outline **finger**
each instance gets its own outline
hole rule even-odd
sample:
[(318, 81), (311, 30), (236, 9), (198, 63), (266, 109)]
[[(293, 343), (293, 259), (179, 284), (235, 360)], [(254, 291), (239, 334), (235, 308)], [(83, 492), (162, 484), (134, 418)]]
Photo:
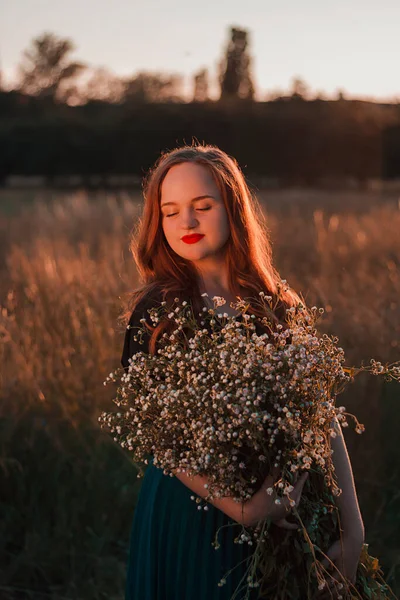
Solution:
[[(332, 573), (328, 572), (329, 573), (325, 573), (325, 586), (322, 591), (323, 596), (324, 598), (327, 593), (326, 597), (332, 598), (332, 597), (336, 598), (336, 595), (341, 595), (343, 592), (344, 580), (341, 573), (339, 572)], [(319, 600), (323, 600), (323, 598), (318, 597)]]
[(321, 592), (317, 596), (318, 600), (330, 600), (335, 599), (342, 595), (342, 589), (340, 586), (340, 582), (336, 581), (328, 580), (325, 586)]
[(331, 557), (331, 562), (330, 562), (326, 559), (322, 560), (321, 563), (322, 567), (328, 571), (330, 577), (335, 577), (339, 574), (340, 570), (336, 563), (335, 564), (336, 557)]
[(281, 467), (277, 466), (279, 467), (274, 466), (271, 471), (271, 474), (275, 482), (280, 476), (282, 472), (282, 471)]
[(336, 547), (331, 550), (327, 555), (327, 557), (321, 560), (321, 564), (325, 569), (329, 570), (333, 570), (335, 575), (342, 571), (344, 565), (340, 562), (341, 558), (340, 550)]
[(303, 472), (299, 478), (298, 482), (302, 485), (300, 486), (303, 487), (305, 483), (309, 476), (309, 472), (307, 471), (305, 472)]
[(308, 476), (308, 472), (304, 472), (300, 477), (296, 483), (293, 490), (292, 489), (291, 497), (295, 502), (297, 507), (298, 503), (299, 504), (306, 479), (307, 480)]
[(294, 490), (293, 491), (297, 493), (301, 493), (303, 489), (305, 483), (309, 475), (309, 473), (307, 472), (303, 472), (305, 473), (302, 473), (298, 480), (296, 482), (294, 486)]
[(317, 597), (318, 600), (332, 600), (332, 598), (336, 598), (339, 592), (338, 590), (328, 583), (326, 583), (323, 589), (318, 592)]
[(333, 561), (331, 557), (328, 557), (331, 559), (329, 560), (326, 558), (325, 558), (320, 561), (323, 568), (328, 569), (332, 568), (332, 563)]

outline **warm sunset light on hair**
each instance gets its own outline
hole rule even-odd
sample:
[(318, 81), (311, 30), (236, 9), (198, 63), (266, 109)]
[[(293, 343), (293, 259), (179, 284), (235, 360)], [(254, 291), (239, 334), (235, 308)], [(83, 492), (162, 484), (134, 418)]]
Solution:
[[(197, 271), (191, 262), (177, 255), (169, 246), (162, 231), (160, 203), (160, 191), (163, 180), (171, 167), (189, 161), (204, 165), (211, 171), (222, 196), (228, 216), (231, 234), (226, 247), (226, 263), (229, 275), (230, 288), (233, 294), (246, 298), (254, 297), (261, 288), (269, 295), (276, 299), (281, 278), (273, 264), (272, 254), (268, 228), (258, 201), (252, 194), (236, 161), (215, 145), (196, 145), (184, 146), (162, 154), (148, 174), (144, 184), (144, 205), (142, 217), (138, 220), (131, 242), (131, 250), (143, 285), (132, 294), (127, 311), (123, 315), (125, 319), (141, 299), (149, 293), (161, 288), (163, 298), (169, 304), (177, 296), (181, 295), (183, 299), (190, 299), (196, 312), (201, 311), (201, 296)], [(281, 291), (283, 302), (278, 306), (277, 317), (284, 321), (286, 308), (293, 306), (302, 300), (291, 288)], [(258, 309), (252, 305), (253, 313), (258, 315)], [(164, 329), (160, 326), (157, 333), (161, 334)], [(157, 334), (152, 341), (156, 341)]]

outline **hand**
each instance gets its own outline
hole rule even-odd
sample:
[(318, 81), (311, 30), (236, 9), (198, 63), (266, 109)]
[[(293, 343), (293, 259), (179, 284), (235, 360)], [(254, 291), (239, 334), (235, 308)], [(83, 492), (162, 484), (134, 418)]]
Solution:
[[(289, 503), (291, 499), (295, 501), (294, 507), (298, 507), (300, 500), (304, 485), (308, 477), (309, 473), (304, 471), (299, 479), (296, 471), (294, 479), (294, 488), (290, 495), (290, 499), (286, 496), (280, 505), (273, 504), (273, 507), (270, 512), (270, 516), (273, 520), (273, 524), (281, 528), (296, 530), (300, 527), (297, 523), (292, 523), (287, 520), (288, 514), (293, 507)], [(279, 514), (279, 508), (282, 504), (284, 503), (286, 514), (283, 518), (278, 518)]]
[(317, 595), (318, 600), (332, 599), (344, 594), (341, 591), (340, 584), (345, 585), (346, 583), (343, 578), (347, 579), (347, 583), (355, 584), (357, 569), (363, 545), (363, 541), (362, 537), (357, 535), (353, 536), (344, 534), (342, 540), (338, 540), (333, 543), (326, 553), (327, 558), (321, 559), (321, 564), (329, 571), (329, 575), (325, 573), (326, 585), (324, 589)]
[(267, 494), (267, 489), (272, 487), (280, 473), (279, 468), (273, 468), (271, 473), (264, 481), (261, 487), (252, 497), (248, 502), (251, 516), (251, 524), (255, 524), (259, 521), (267, 518), (271, 518), (274, 524), (280, 527), (288, 529), (299, 529), (299, 524), (287, 522), (287, 517), (291, 509), (290, 500), (294, 501), (294, 506), (297, 507), (300, 501), (304, 484), (309, 474), (307, 471), (303, 473), (294, 484), (294, 488), (290, 494), (290, 499), (286, 496), (283, 497), (280, 504), (275, 504), (275, 500), (277, 496), (275, 490), (272, 495)]

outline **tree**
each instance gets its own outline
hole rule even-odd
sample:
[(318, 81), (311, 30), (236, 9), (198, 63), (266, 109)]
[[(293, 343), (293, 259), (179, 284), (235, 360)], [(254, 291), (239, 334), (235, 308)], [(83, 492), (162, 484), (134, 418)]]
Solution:
[(193, 81), (194, 85), (193, 98), (193, 102), (204, 102), (208, 100), (209, 86), (208, 74), (208, 70), (204, 68), (194, 74)]
[(252, 60), (248, 52), (248, 31), (232, 27), (230, 32), (231, 38), (228, 44), (225, 55), (219, 66), (220, 72), (219, 78), (221, 89), (221, 99), (229, 98), (242, 99), (248, 99), (252, 100), (254, 97), (254, 87), (252, 79), (251, 66)]
[(293, 77), (291, 87), (291, 94), (293, 98), (301, 99), (305, 100), (310, 93), (310, 89), (308, 85), (304, 80), (299, 77)]
[(163, 102), (181, 102), (183, 99), (182, 87), (183, 83), (183, 77), (179, 74), (151, 73), (145, 72), (139, 72), (135, 77), (125, 80), (125, 85), (124, 100), (128, 102), (142, 103)]
[(122, 78), (109, 71), (106, 67), (99, 67), (90, 71), (90, 77), (85, 79), (87, 80), (77, 88), (78, 95), (82, 103), (94, 100), (98, 100), (110, 103), (116, 103), (120, 102), (124, 96), (126, 84)]
[(87, 66), (82, 63), (70, 61), (69, 56), (75, 47), (71, 40), (64, 38), (60, 38), (51, 33), (46, 32), (31, 42), (31, 47), (24, 51), (23, 56), (23, 60), (19, 66), (19, 76), (20, 80), (19, 89), (26, 94), (44, 97), (49, 97), (54, 100), (62, 91), (64, 83), (74, 78)]
[(340, 88), (339, 87), (336, 91), (336, 99), (337, 101), (341, 101), (346, 100), (346, 93), (344, 89)]

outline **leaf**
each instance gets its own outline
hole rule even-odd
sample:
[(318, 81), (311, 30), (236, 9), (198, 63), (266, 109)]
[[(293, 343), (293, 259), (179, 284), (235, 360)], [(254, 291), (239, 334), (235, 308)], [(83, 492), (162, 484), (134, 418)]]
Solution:
[(371, 567), (373, 571), (378, 571), (379, 569), (379, 562), (377, 558), (374, 558), (372, 561)]

